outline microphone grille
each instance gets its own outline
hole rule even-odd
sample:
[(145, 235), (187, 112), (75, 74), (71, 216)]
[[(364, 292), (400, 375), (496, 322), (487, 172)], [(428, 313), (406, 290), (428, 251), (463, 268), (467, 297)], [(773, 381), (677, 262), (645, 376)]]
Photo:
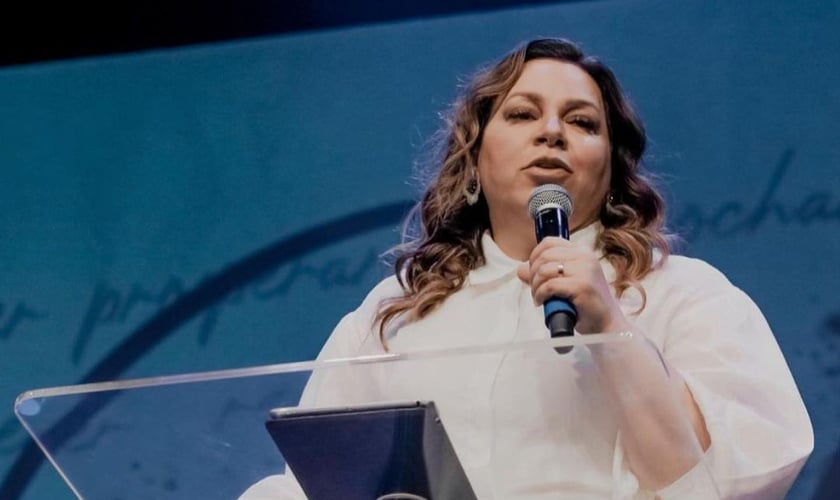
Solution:
[(562, 186), (555, 184), (546, 184), (537, 187), (532, 192), (529, 199), (528, 208), (531, 218), (535, 217), (542, 210), (549, 207), (558, 207), (564, 211), (568, 217), (572, 214), (573, 206), (570, 196), (567, 191)]

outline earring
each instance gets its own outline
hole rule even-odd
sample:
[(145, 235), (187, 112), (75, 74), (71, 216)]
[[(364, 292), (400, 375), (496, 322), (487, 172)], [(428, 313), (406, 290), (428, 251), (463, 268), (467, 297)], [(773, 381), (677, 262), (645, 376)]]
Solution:
[(612, 206), (613, 205), (615, 201), (615, 197), (613, 192), (610, 192), (608, 195), (607, 200), (607, 204), (608, 206)]
[(464, 194), (466, 199), (467, 204), (471, 206), (477, 204), (481, 190), (480, 182), (478, 178), (478, 173), (475, 171), (473, 171), (473, 176), (468, 182), (464, 190)]

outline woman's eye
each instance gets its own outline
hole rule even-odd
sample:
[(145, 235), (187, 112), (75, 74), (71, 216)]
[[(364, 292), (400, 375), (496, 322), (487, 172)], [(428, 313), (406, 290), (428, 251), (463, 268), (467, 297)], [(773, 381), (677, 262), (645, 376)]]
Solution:
[(514, 110), (507, 113), (507, 119), (515, 121), (522, 120), (527, 120), (534, 119), (535, 115), (533, 111), (529, 110)]
[(596, 132), (598, 128), (598, 123), (594, 120), (590, 118), (583, 116), (576, 116), (571, 119), (570, 122), (590, 132)]

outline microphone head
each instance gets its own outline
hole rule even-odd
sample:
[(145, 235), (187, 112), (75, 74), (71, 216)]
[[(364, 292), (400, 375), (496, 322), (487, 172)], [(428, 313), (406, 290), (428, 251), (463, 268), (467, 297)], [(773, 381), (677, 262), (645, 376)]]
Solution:
[(571, 216), (573, 208), (572, 201), (567, 191), (562, 186), (555, 184), (547, 184), (536, 187), (532, 192), (529, 199), (528, 208), (530, 214), (532, 218), (536, 217), (539, 212), (548, 208), (559, 208), (565, 212), (567, 216)]

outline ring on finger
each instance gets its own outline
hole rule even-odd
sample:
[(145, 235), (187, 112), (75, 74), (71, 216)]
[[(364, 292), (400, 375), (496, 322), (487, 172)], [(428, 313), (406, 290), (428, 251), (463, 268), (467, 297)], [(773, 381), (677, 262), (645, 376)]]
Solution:
[(557, 266), (557, 274), (559, 275), (563, 275), (565, 270), (565, 267), (563, 263), (558, 263)]

